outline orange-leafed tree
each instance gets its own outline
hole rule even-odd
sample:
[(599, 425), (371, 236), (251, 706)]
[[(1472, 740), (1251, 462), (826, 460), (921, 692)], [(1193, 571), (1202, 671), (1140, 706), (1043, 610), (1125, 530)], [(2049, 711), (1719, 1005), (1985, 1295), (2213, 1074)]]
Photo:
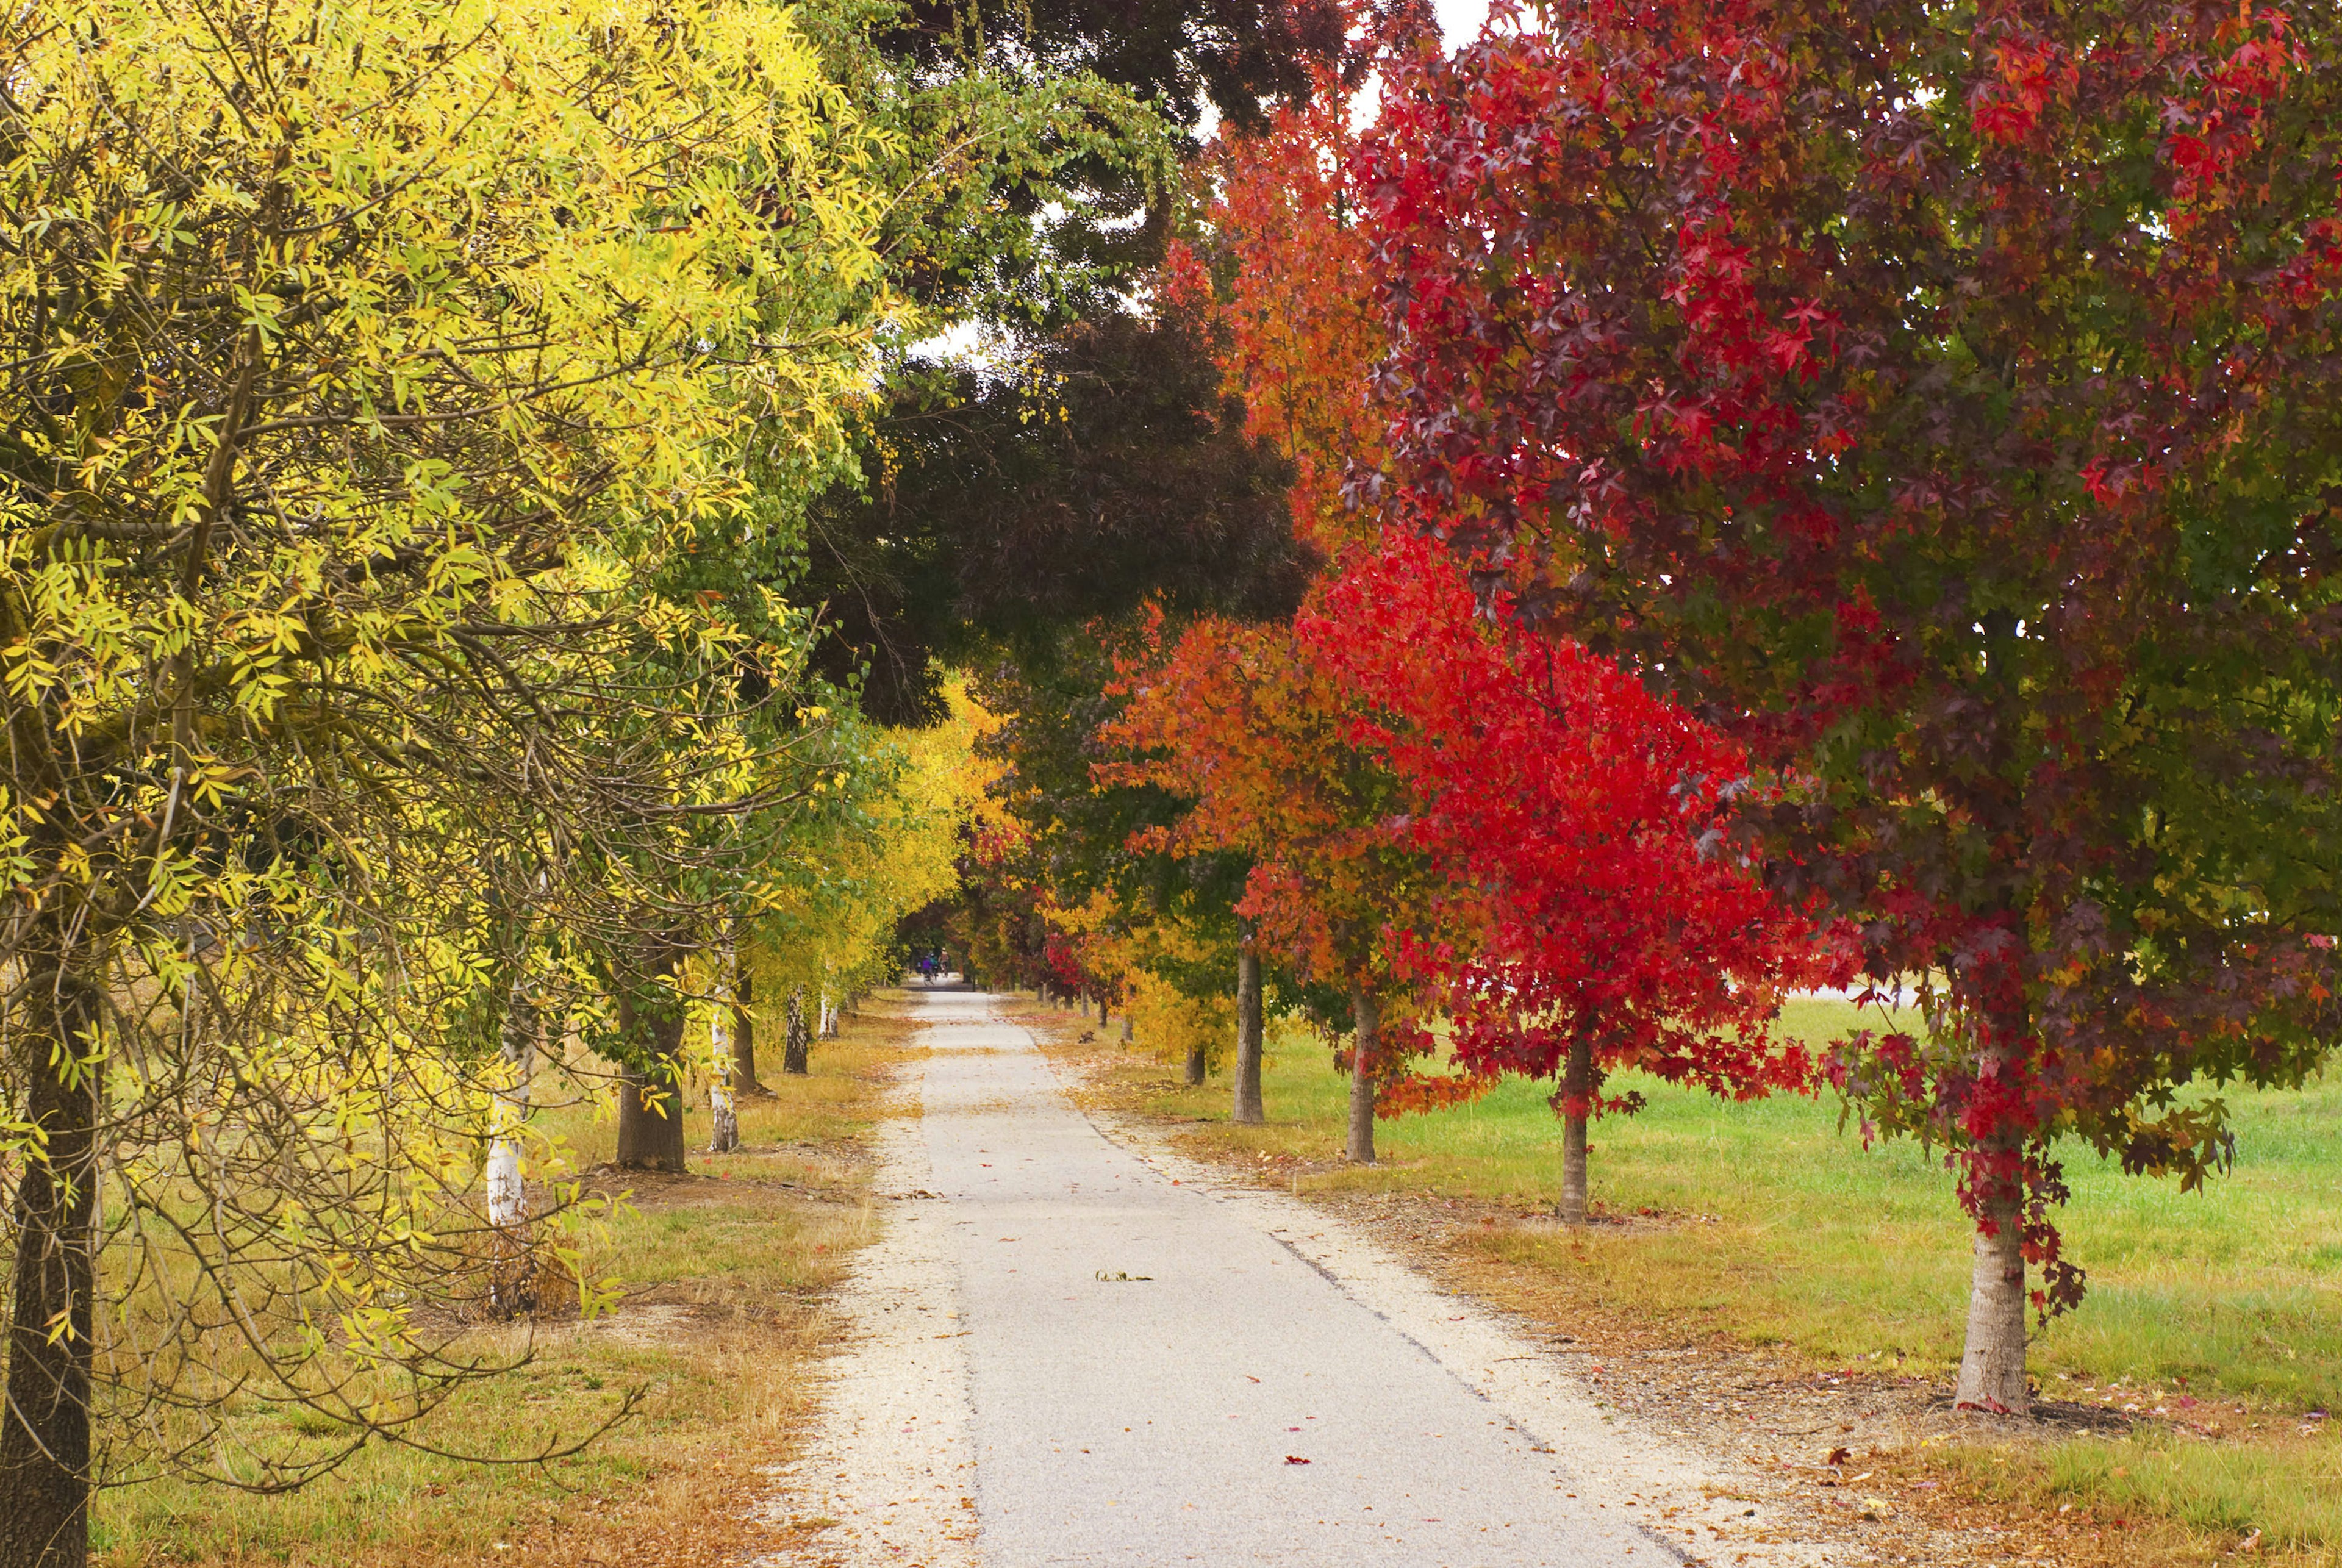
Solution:
[(1174, 825), (1146, 829), (1141, 847), (1184, 854), (1234, 852), (1249, 857), (1254, 864), (1239, 909), (1300, 975), (1346, 993), (1352, 1029), (1347, 1156), (1372, 1163), (1377, 1087), (1427, 1045), (1412, 995), (1399, 980), (1400, 934), (1433, 941), (1431, 870), (1426, 857), (1409, 842), (1398, 779), (1347, 737), (1358, 715), (1339, 686), (1299, 648), (1290, 624), (1248, 625), (1211, 619), (1187, 627), (1153, 664), (1130, 674), (1127, 709), (1104, 735), (1126, 758), (1099, 766), (1101, 783), (1153, 784), (1190, 799), (1194, 807)]
[(1376, 520), (1344, 504), (1341, 486), (1353, 464), (1375, 468), (1381, 422), (1367, 395), (1386, 341), (1373, 290), (1373, 237), (1359, 226), (1347, 185), (1354, 137), (1341, 77), (1329, 66), (1316, 71), (1316, 91), (1307, 102), (1276, 110), (1265, 128), (1223, 140), (1211, 167), (1216, 177), (1204, 253), (1175, 248), (1169, 267), (1175, 290), (1205, 288), (1204, 258), (1225, 278), (1216, 304), (1220, 365), (1229, 385), (1245, 401), (1247, 436), (1271, 446), (1294, 467), (1288, 496), (1296, 538), (1325, 554), (1373, 537)]
[[(1296, 663), (1291, 627), (1212, 620), (1193, 626), (1177, 644), (1119, 737), (1124, 744), (1161, 744), (1160, 764), (1113, 774), (1196, 791), (1194, 769), (1246, 780), (1254, 804), (1306, 796), (1310, 805), (1276, 826), (1218, 792), (1213, 818), (1149, 834), (1149, 842), (1185, 853), (1250, 854), (1272, 840), (1287, 849), (1248, 881), (1238, 960), (1235, 1119), (1261, 1121), (1262, 945), (1286, 950), (1296, 974), (1346, 990), (1354, 1031), (1366, 1006), (1365, 1050), (1353, 1049), (1352, 1154), (1371, 1158), (1376, 1074), (1390, 1072), (1399, 1035), (1386, 968), (1377, 968), (1378, 917), (1337, 903), (1376, 884), (1366, 848), (1380, 826), (1343, 814), (1379, 791), (1333, 743), (1341, 716), (1321, 701), (1330, 690)], [(1245, 435), (1291, 465), (1287, 501), (1295, 542), (1324, 558), (1356, 545), (1373, 532), (1340, 498), (1346, 465), (1375, 439), (1366, 389), (1384, 340), (1366, 275), (1369, 246), (1353, 221), (1344, 183), (1351, 149), (1342, 65), (1315, 67), (1312, 95), (1216, 145), (1209, 165), (1215, 187), (1197, 241), (1171, 246), (1160, 290), (1167, 310), (1200, 324), (1215, 346), (1226, 388), (1244, 401)], [(1192, 704), (1205, 704), (1211, 720), (1196, 727)], [(1354, 50), (1346, 65), (1354, 76), (1368, 55)]]

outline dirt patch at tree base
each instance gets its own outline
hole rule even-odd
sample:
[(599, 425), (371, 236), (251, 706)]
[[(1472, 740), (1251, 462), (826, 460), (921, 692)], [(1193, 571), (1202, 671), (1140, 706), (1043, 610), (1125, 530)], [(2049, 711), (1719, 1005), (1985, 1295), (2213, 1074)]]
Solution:
[[(1973, 1483), (1975, 1468), (2080, 1436), (2122, 1438), (2142, 1425), (2138, 1418), (2093, 1403), (2045, 1396), (2025, 1418), (1956, 1410), (1948, 1382), (1870, 1363), (1821, 1369), (1791, 1347), (1751, 1345), (1721, 1333), (1701, 1335), (1594, 1306), (1547, 1270), (1503, 1255), (1509, 1235), (1566, 1239), (1566, 1227), (1504, 1206), (1404, 1193), (1311, 1193), (1304, 1172), (1265, 1179), (1377, 1236), (1444, 1286), (1502, 1308), (1531, 1326), (1606, 1403), (1659, 1434), (1734, 1461), (1773, 1480), (1773, 1501), (1787, 1503), (1817, 1538), (1850, 1550), (1856, 1561), (1920, 1564), (2037, 1563), (2059, 1568), (2189, 1568), (2227, 1559), (2236, 1543), (2207, 1538), (2167, 1520), (2114, 1517), (2069, 1504), (2038, 1505), (1986, 1494)], [(1263, 1181), (1256, 1162), (1174, 1132), (1181, 1152)], [(1697, 1221), (1697, 1216), (1601, 1215), (1606, 1224), (1652, 1229)]]

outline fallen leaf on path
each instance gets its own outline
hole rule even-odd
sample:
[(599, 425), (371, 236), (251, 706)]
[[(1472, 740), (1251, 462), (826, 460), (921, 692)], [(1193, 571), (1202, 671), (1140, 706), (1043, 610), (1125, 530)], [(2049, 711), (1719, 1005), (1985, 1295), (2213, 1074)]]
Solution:
[(1285, 1459), (1285, 1463), (1289, 1465), (1306, 1465), (1313, 1463), (1309, 1459), (1287, 1454)]

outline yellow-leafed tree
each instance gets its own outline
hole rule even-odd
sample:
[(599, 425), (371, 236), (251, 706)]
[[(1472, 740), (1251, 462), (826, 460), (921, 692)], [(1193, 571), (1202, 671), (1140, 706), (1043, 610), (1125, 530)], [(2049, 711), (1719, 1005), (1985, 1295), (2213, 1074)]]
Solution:
[(975, 740), (989, 718), (956, 676), (946, 682), (948, 719), (932, 727), (874, 731), (858, 809), (834, 832), (804, 842), (790, 866), (775, 868), (766, 903), (750, 918), (741, 966), (765, 1018), (785, 1020), (786, 1069), (803, 1072), (807, 1044), (828, 1008), (898, 974), (897, 922), (956, 891), (966, 833), (985, 803), (985, 788), (996, 768), (976, 755)]
[[(171, 1466), (281, 1488), (413, 1427), (452, 1383), (493, 1368), (434, 1342), (465, 1258), (443, 1224), (475, 1171), (489, 1084), (468, 1004), (546, 942), (545, 930), (668, 854), (671, 826), (730, 808), (754, 758), (725, 715), (734, 654), (679, 602), (644, 614), (635, 588), (695, 522), (736, 504), (748, 433), (814, 454), (835, 444), (886, 315), (868, 138), (784, 6), (750, 0), (363, 0), (296, 7), (245, 0), (27, 0), (0, 24), (0, 1164), (15, 1263), (0, 1452), (0, 1563), (60, 1568), (84, 1561), (90, 1482)], [(241, 1449), (220, 1413), (228, 1394), (307, 1409), (322, 1435)], [(634, 716), (688, 708), (690, 746)], [(634, 675), (662, 648), (676, 675), (656, 691)]]

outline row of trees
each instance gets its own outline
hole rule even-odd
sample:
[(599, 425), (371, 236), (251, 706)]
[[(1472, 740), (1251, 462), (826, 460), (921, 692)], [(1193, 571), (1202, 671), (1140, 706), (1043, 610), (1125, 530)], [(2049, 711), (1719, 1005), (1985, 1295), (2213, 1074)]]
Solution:
[[(560, 1153), (532, 1115), (533, 1064), (544, 1051), (610, 1064), (621, 1164), (681, 1169), (687, 1084), (706, 1076), (720, 1148), (757, 1079), (753, 1020), (784, 1018), (789, 1068), (844, 999), (896, 964), (898, 917), (949, 892), (978, 782), (969, 748), (985, 715), (935, 658), (1034, 642), (1016, 574), (1133, 488), (1131, 464), (1096, 461), (1101, 435), (1155, 459), (1140, 484), (1206, 503), (1152, 518), (1162, 555), (1134, 579), (1093, 558), (1065, 586), (1068, 613), (1134, 602), (1175, 576), (1226, 599), (1210, 558), (1254, 483), (1250, 444), (1209, 419), (1146, 434), (1178, 394), (1134, 408), (1157, 329), (1125, 303), (1133, 259), (1158, 254), (1183, 136), (1208, 104), (1246, 124), (1316, 43), (1316, 15), (1229, 0), (1126, 9), (706, 0), (576, 8), (529, 0), (365, 0), (325, 10), (208, 0), (34, 1), (0, 20), (0, 1233), (12, 1262), (0, 1449), (0, 1561), (58, 1568), (85, 1560), (90, 1488), (173, 1470), (260, 1491), (300, 1485), (373, 1441), (430, 1443), (430, 1413), (454, 1387), (511, 1365), (463, 1337), (465, 1313), (527, 1304), (533, 1259), (577, 1263)], [(955, 371), (920, 345), (951, 322), (988, 334), (996, 369)], [(255, 1401), (302, 1419), (229, 1422)]]
[[(740, 486), (723, 454), (760, 439), (794, 456), (826, 440), (884, 311), (854, 125), (823, 102), (816, 51), (778, 15), (723, 2), (589, 28), (555, 8), (363, 6), (307, 15), (186, 5), (29, 8), (10, 19), (5, 72), (7, 394), (5, 902), (8, 1233), (15, 1262), (0, 1483), (0, 1555), (14, 1563), (80, 1562), (91, 1479), (172, 1464), (274, 1488), (329, 1468), (371, 1433), (408, 1429), (453, 1385), (493, 1369), (427, 1326), (470, 1271), (453, 1195), (479, 1166), (502, 1035), (525, 1037), (523, 1008), (637, 1036), (636, 1075), (654, 1078), (675, 1043), (628, 1025), (672, 1004), (692, 928), (740, 885), (738, 845), (786, 837), (856, 758), (850, 738), (795, 711), (792, 618), (676, 591), (671, 562), (732, 553)], [(335, 1435), (260, 1453), (223, 1452), (225, 1401), (237, 1393), (324, 1414)]]
[[(1294, 535), (1316, 570), (1294, 614), (1238, 620), (1169, 613), (1096, 624), (1051, 694), (1022, 673), (996, 689), (1015, 841), (987, 859), (962, 935), (986, 971), (1115, 991), (1146, 927), (1181, 933), (1136, 959), (1155, 983), (1249, 999), (1260, 985), (1347, 1042), (1354, 1158), (1372, 1158), (1373, 1117), (1472, 1094), (1506, 1072), (1550, 1080), (1564, 1127), (1565, 1213), (1584, 1213), (1584, 1118), (1633, 1104), (1605, 1087), (1625, 1067), (1730, 1094), (1832, 1089), (1869, 1137), (1913, 1136), (1947, 1154), (1977, 1237), (1961, 1404), (2024, 1411), (2027, 1319), (2077, 1304), (2084, 1277), (2058, 1245), (2062, 1146), (2195, 1186), (2232, 1157), (2219, 1084), (2297, 1083), (2334, 1041), (2338, 666), (2330, 563), (2342, 542), (2335, 379), (2342, 370), (2342, 42), (2327, 17), (2204, 5), (1601, 3), (1503, 15), (1473, 45), (1444, 54), (1408, 14), (1349, 15), (1349, 53), (1317, 71), (1311, 101), (1222, 139), (1156, 303), (1210, 341), (1252, 435), (1286, 459)], [(1875, 1025), (1811, 1054), (1770, 1026), (1790, 990), (1847, 984), (1917, 988), (1926, 1031)], [(1256, 1026), (1238, 1029), (1237, 1115), (1257, 1117)], [(1371, 122), (1353, 95), (1369, 70), (1380, 83)]]
[[(7, 738), (0, 787), (0, 1169), (11, 1269), (0, 1558), (82, 1562), (89, 1485), (171, 1468), (265, 1489), (299, 1484), (375, 1437), (421, 1442), (446, 1390), (495, 1371), (448, 1325), (518, 1252), (568, 1244), (527, 1094), (534, 1054), (573, 1040), (616, 1065), (623, 1158), (679, 1166), (686, 1080), (708, 1074), (717, 1136), (755, 1076), (754, 1007), (793, 1014), (786, 1055), (891, 953), (898, 914), (966, 882), (943, 921), (981, 973), (1141, 1003), (1206, 1051), (1234, 1033), (1237, 1116), (1257, 1119), (1262, 1016), (1298, 1011), (1348, 1044), (1355, 1154), (1370, 1158), (1375, 1114), (1473, 1093), (1503, 1072), (1552, 1078), (1579, 1212), (1585, 1126), (1628, 1066), (1736, 1095), (1829, 1082), (1877, 1132), (1947, 1147), (1978, 1231), (1966, 1402), (2021, 1409), (2025, 1312), (2078, 1299), (2052, 1223), (2061, 1137), (2193, 1183), (2226, 1157), (2222, 1106), (2187, 1084), (2297, 1078), (2333, 1033), (2335, 380), (2342, 270), (2331, 32), (2273, 10), (1666, 0), (1513, 17), (1451, 57), (1414, 9), (1167, 0), (1124, 7), (688, 0), (578, 13), (530, 0), (383, 0), (302, 14), (239, 0), (26, 5), (0, 23), (0, 686)], [(1780, 994), (1855, 975), (1919, 980), (1929, 1030), (1858, 1034), (1814, 1058), (1771, 1027)], [(307, 1412), (268, 1449), (224, 1446), (231, 1397)], [(946, 322), (986, 339), (981, 365), (922, 346)], [(1225, 135), (1187, 165), (1206, 105)]]

